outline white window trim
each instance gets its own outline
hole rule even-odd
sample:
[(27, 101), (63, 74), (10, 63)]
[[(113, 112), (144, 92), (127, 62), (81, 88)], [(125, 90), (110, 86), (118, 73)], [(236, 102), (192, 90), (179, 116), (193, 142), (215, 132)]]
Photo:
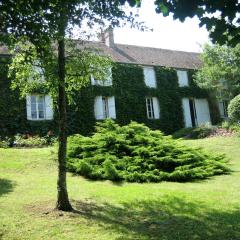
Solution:
[[(50, 96), (49, 95), (35, 94), (30, 94), (32, 95), (27, 95), (26, 100), (27, 119), (27, 120), (34, 121), (42, 121), (51, 120), (53, 119), (53, 115), (52, 100)], [(39, 117), (39, 106), (38, 108), (39, 103), (38, 99), (41, 95), (43, 98), (43, 111), (44, 117), (42, 118)], [(32, 115), (32, 96), (35, 96), (36, 98), (36, 114), (37, 114), (36, 118), (33, 118)]]
[(146, 104), (147, 118), (150, 119), (154, 120), (155, 119), (159, 119), (160, 117), (160, 111), (159, 102), (157, 98), (155, 97), (146, 97)]
[[(36, 111), (37, 117), (35, 118), (32, 117), (32, 101), (31, 104), (31, 120), (35, 121), (39, 121), (47, 119), (46, 118), (46, 108), (45, 99), (44, 95), (39, 95), (35, 94), (30, 96), (32, 98), (34, 95), (36, 98)], [(39, 98), (42, 97), (43, 97), (43, 114), (44, 114), (43, 118), (40, 118), (39, 115)]]
[(154, 115), (153, 100), (151, 97), (147, 97), (146, 99), (146, 103), (147, 115), (148, 119), (155, 119)]
[(116, 112), (115, 101), (115, 97), (113, 96), (107, 96), (109, 97), (103, 96), (96, 96), (95, 98), (94, 107), (94, 111), (95, 119), (98, 120), (103, 120), (109, 118), (116, 119)]

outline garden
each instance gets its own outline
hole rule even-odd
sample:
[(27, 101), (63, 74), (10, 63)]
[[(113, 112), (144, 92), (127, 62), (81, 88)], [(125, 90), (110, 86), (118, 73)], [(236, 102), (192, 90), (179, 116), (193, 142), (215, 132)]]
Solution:
[[(74, 212), (65, 212), (53, 210), (55, 205), (57, 191), (56, 186), (57, 177), (56, 142), (51, 146), (46, 146), (39, 141), (40, 148), (35, 146), (27, 147), (26, 140), (24, 145), (4, 148), (0, 148), (0, 233), (1, 239), (149, 239), (240, 239), (240, 219), (239, 199), (240, 175), (239, 149), (240, 139), (237, 133), (227, 137), (221, 136), (215, 136), (198, 139), (174, 139), (169, 136), (164, 136), (160, 131), (153, 131), (141, 124), (134, 123), (121, 127), (110, 120), (97, 126), (96, 133), (89, 137), (74, 135), (69, 138), (68, 151), (68, 188), (70, 200), (74, 208)], [(33, 137), (24, 135), (25, 140)]]

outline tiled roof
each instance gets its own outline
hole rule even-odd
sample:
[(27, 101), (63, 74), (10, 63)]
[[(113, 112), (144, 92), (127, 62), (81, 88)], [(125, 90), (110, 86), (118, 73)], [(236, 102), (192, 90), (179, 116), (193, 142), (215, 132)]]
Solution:
[[(196, 69), (200, 67), (201, 63), (198, 53), (179, 51), (156, 48), (144, 47), (131, 45), (115, 44), (113, 48), (108, 47), (102, 42), (87, 42), (79, 44), (79, 47), (83, 47), (83, 46), (96, 48), (103, 52), (103, 54), (111, 57), (115, 62), (124, 63), (139, 64), (141, 65), (160, 66), (170, 67), (182, 69)], [(8, 54), (7, 48), (3, 46), (0, 46), (0, 54)]]
[(128, 63), (144, 65), (159, 66), (171, 67), (175, 68), (184, 69), (196, 69), (201, 66), (201, 62), (199, 57), (199, 53), (170, 50), (157, 48), (144, 47), (131, 45), (115, 44), (113, 48), (109, 48), (102, 42), (88, 42), (86, 46), (94, 47), (103, 51), (103, 54), (110, 56), (114, 61), (122, 63)]

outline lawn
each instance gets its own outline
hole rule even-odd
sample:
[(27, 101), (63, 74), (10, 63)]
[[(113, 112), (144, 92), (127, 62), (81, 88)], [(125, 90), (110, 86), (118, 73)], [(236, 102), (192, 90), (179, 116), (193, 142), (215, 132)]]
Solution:
[(77, 176), (68, 175), (68, 185), (70, 198), (76, 210), (75, 214), (52, 211), (56, 197), (56, 167), (55, 156), (51, 148), (33, 149), (0, 149), (0, 239), (87, 239), (106, 240), (154, 239), (161, 240), (200, 239), (209, 240), (213, 239), (234, 240), (240, 239), (240, 138), (234, 137), (223, 138), (222, 137), (199, 140), (186, 140), (185, 144), (193, 146), (201, 146), (214, 152), (225, 153), (230, 160), (230, 166), (233, 171), (231, 175), (218, 176), (207, 180), (189, 183), (178, 183), (164, 182), (157, 184), (132, 184), (128, 183), (120, 184), (114, 184), (108, 181), (89, 181)]

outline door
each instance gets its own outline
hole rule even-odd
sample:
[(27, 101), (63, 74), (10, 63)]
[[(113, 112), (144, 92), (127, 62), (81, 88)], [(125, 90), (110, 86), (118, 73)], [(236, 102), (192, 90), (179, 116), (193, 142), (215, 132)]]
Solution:
[(209, 109), (209, 107), (207, 99), (194, 99), (196, 112), (197, 124), (198, 126), (209, 123), (211, 124), (210, 114)]
[(196, 127), (198, 122), (197, 119), (196, 111), (195, 100), (193, 99), (189, 99), (189, 106), (190, 110), (191, 122), (192, 124), (191, 125), (192, 127)]

